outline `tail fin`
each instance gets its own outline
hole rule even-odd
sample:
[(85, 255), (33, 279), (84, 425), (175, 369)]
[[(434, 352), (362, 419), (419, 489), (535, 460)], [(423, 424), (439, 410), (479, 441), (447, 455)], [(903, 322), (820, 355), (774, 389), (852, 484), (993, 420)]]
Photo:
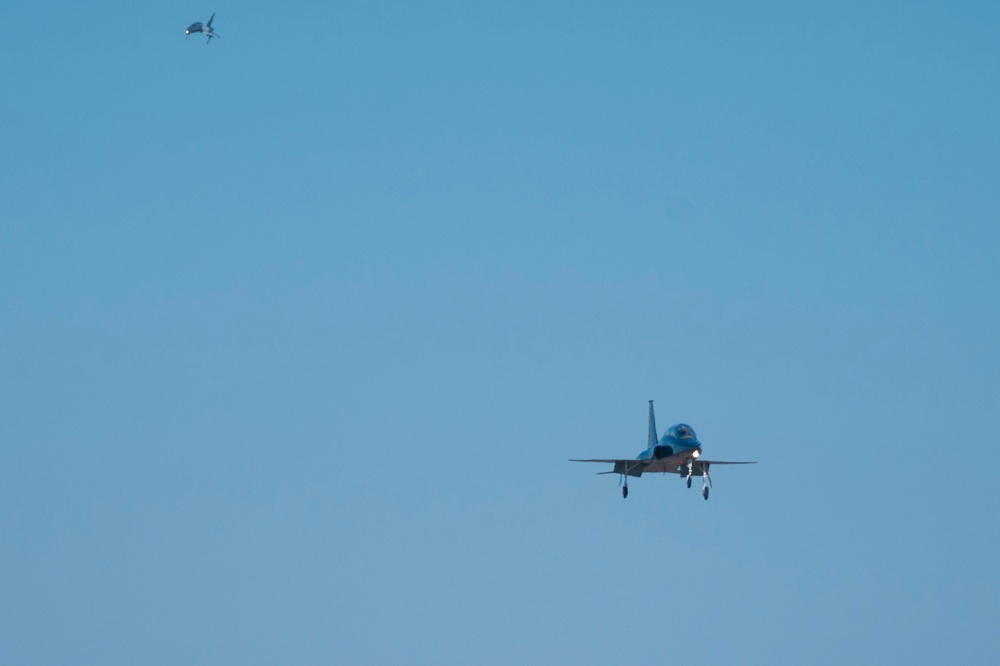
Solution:
[(655, 421), (653, 405), (653, 401), (649, 399), (649, 421), (648, 444), (648, 450), (653, 448), (658, 444), (658, 439)]
[(213, 19), (214, 19), (214, 12), (206, 24), (208, 26), (206, 27), (211, 27)]

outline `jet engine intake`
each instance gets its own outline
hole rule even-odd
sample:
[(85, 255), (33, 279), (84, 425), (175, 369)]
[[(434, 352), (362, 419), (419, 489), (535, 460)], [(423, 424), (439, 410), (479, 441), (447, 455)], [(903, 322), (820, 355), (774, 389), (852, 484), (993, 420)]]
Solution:
[(653, 454), (655, 459), (660, 459), (674, 455), (672, 447), (665, 445), (656, 445), (653, 450)]

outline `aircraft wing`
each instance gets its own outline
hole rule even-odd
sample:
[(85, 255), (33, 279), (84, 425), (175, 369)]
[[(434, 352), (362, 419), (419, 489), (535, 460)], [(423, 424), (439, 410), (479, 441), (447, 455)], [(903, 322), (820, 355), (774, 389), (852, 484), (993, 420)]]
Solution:
[(598, 472), (598, 474), (626, 474), (630, 476), (639, 477), (647, 466), (650, 461), (633, 459), (570, 459), (570, 461), (577, 462), (591, 462), (613, 464), (614, 470), (603, 472)]
[(716, 465), (732, 465), (753, 464), (757, 464), (757, 461), (717, 461), (698, 459), (697, 464)]

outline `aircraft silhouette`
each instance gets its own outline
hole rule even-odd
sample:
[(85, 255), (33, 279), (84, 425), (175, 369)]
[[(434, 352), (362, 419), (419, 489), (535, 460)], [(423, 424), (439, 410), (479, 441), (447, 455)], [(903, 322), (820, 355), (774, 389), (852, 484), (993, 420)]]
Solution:
[(628, 476), (639, 477), (644, 473), (669, 473), (678, 474), (686, 479), (687, 487), (691, 488), (691, 476), (703, 476), (702, 496), (707, 500), (712, 482), (709, 472), (710, 465), (757, 464), (749, 461), (742, 462), (712, 461), (701, 459), (701, 444), (691, 427), (685, 424), (676, 424), (668, 429), (658, 441), (652, 400), (649, 400), (649, 417), (648, 448), (633, 459), (570, 459), (575, 462), (597, 462), (614, 464), (613, 471), (599, 472), (597, 474), (619, 474), (624, 482), (622, 489), (623, 498), (628, 497)]
[(212, 23), (215, 14), (213, 13), (210, 19), (204, 25), (200, 22), (196, 22), (190, 25), (185, 31), (186, 38), (194, 33), (201, 33), (207, 36), (206, 46), (214, 37), (220, 37), (214, 31), (212, 27)]

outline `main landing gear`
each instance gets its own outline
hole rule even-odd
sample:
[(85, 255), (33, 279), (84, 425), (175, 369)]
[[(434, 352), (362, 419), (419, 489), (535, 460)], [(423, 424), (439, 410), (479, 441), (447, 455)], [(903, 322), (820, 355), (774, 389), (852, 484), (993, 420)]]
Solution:
[[(632, 465), (626, 464), (623, 470), (618, 472), (620, 475), (619, 484), (622, 488), (622, 498), (628, 498), (628, 477), (630, 472), (636, 469), (640, 469), (641, 461), (638, 461)], [(635, 475), (637, 476), (641, 476), (641, 471)], [(617, 463), (616, 465), (616, 472), (617, 470)]]
[(707, 500), (709, 496), (709, 490), (712, 484), (711, 478), (708, 471), (708, 462), (703, 464), (699, 465), (703, 478), (703, 483), (702, 494), (704, 499)]

